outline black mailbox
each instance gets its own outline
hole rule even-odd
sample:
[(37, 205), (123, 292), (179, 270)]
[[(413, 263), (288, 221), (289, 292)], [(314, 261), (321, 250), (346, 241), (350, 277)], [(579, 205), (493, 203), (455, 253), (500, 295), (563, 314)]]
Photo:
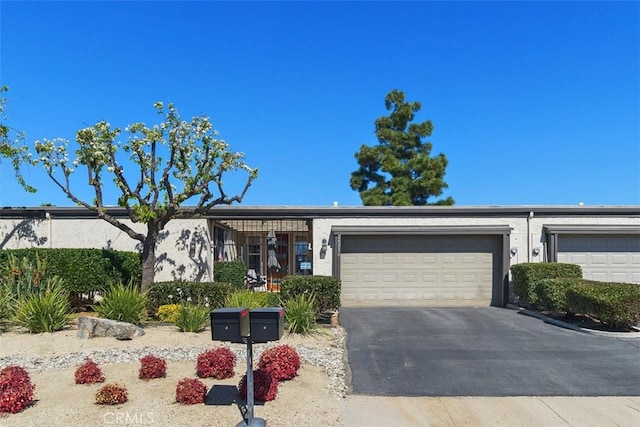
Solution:
[(212, 340), (227, 341), (238, 343), (243, 342), (243, 338), (247, 338), (250, 334), (249, 308), (222, 308), (213, 310), (210, 314), (211, 324)]
[(280, 339), (284, 332), (284, 309), (279, 307), (275, 307), (271, 308), (260, 308), (251, 310), (250, 314), (251, 332), (251, 338), (253, 342), (262, 343), (270, 341), (276, 341)]

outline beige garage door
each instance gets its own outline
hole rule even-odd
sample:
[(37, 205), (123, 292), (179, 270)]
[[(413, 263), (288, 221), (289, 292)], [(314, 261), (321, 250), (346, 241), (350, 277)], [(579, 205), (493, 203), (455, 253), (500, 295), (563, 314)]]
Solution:
[(636, 235), (632, 236), (617, 236), (559, 235), (558, 240), (558, 262), (574, 263), (582, 267), (584, 277), (591, 280), (635, 283), (640, 283), (640, 237)]
[(340, 259), (342, 287), (342, 306), (489, 306), (498, 284), (501, 238), (494, 236), (388, 236), (343, 236)]

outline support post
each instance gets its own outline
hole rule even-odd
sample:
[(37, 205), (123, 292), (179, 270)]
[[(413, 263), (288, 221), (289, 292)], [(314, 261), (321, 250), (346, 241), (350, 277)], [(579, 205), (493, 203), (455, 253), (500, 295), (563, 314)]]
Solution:
[(244, 420), (235, 426), (237, 427), (266, 427), (266, 420), (259, 418), (254, 418), (254, 390), (253, 367), (252, 341), (251, 337), (246, 338), (247, 346), (247, 371), (246, 375), (247, 387), (247, 405), (246, 414), (242, 411)]

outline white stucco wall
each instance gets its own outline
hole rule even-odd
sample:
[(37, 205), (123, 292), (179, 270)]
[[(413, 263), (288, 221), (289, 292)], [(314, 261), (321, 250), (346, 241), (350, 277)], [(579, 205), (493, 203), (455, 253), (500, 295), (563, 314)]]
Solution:
[[(510, 265), (525, 262), (542, 262), (546, 260), (546, 245), (543, 225), (639, 225), (640, 220), (637, 216), (592, 214), (586, 215), (555, 215), (551, 214), (539, 215), (533, 207), (533, 216), (529, 219), (523, 213), (498, 215), (500, 209), (496, 209), (496, 216), (485, 215), (469, 216), (465, 215), (400, 217), (378, 217), (362, 215), (336, 216), (313, 219), (313, 272), (317, 275), (332, 275), (333, 249), (331, 235), (331, 226), (383, 226), (387, 225), (426, 226), (507, 226), (511, 228), (510, 247), (517, 248), (517, 253), (510, 257)], [(0, 249), (38, 247), (71, 248), (75, 247), (106, 248), (134, 251), (140, 250), (138, 241), (132, 239), (125, 233), (100, 219), (75, 219), (55, 216), (51, 219), (32, 219), (0, 218)], [(177, 219), (171, 221), (163, 232), (157, 250), (157, 281), (177, 279), (202, 280), (211, 280), (212, 245), (206, 219)], [(321, 251), (322, 239), (327, 239), (329, 245), (326, 252)], [(144, 225), (133, 224), (134, 229), (144, 232)], [(537, 247), (540, 251), (537, 256), (532, 253)]]
[[(127, 234), (103, 220), (98, 219), (58, 218), (53, 217), (49, 219), (0, 219), (0, 249), (16, 249), (37, 247), (48, 248), (109, 248), (117, 250), (140, 252), (142, 243), (131, 238)], [(156, 281), (165, 281), (178, 279), (211, 281), (211, 245), (206, 219), (176, 219), (169, 222), (161, 233), (156, 252)], [(145, 233), (145, 224), (134, 224), (128, 220), (122, 221), (138, 232)]]

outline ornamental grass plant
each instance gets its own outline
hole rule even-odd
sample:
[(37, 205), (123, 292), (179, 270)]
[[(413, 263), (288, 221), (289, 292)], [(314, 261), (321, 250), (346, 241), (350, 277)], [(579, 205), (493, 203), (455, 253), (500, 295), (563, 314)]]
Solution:
[(0, 283), (10, 289), (15, 299), (19, 300), (29, 295), (34, 292), (38, 292), (42, 289), (41, 284), (46, 274), (46, 260), (42, 259), (36, 254), (34, 263), (26, 257), (20, 258), (12, 254), (8, 255), (7, 262), (0, 267)]
[(15, 308), (15, 300), (11, 291), (6, 285), (0, 284), (0, 331), (1, 331), (3, 324), (10, 320), (13, 316)]
[(69, 294), (63, 287), (63, 285), (57, 277), (46, 278), (41, 285), (45, 288), (39, 292), (31, 292), (17, 301), (13, 320), (20, 326), (27, 328), (31, 333), (54, 332), (62, 329), (71, 319), (71, 309), (69, 305)]
[(227, 295), (224, 306), (227, 307), (245, 307), (251, 310), (252, 309), (264, 307), (270, 307), (278, 305), (278, 294), (266, 292), (255, 292), (247, 290), (238, 290), (240, 291), (235, 291)]
[(181, 332), (192, 332), (194, 333), (202, 331), (205, 327), (210, 317), (210, 312), (209, 308), (202, 306), (190, 304), (182, 304), (177, 314), (175, 324)]
[(113, 320), (125, 322), (140, 325), (146, 318), (146, 308), (147, 298), (146, 293), (142, 292), (131, 282), (126, 286), (120, 282), (115, 284), (110, 285), (103, 297), (102, 301), (95, 307), (95, 311), (102, 317)]
[(305, 335), (317, 333), (316, 312), (316, 306), (315, 297), (311, 294), (300, 294), (284, 302), (283, 304), (285, 311), (285, 328), (288, 334), (298, 334)]

